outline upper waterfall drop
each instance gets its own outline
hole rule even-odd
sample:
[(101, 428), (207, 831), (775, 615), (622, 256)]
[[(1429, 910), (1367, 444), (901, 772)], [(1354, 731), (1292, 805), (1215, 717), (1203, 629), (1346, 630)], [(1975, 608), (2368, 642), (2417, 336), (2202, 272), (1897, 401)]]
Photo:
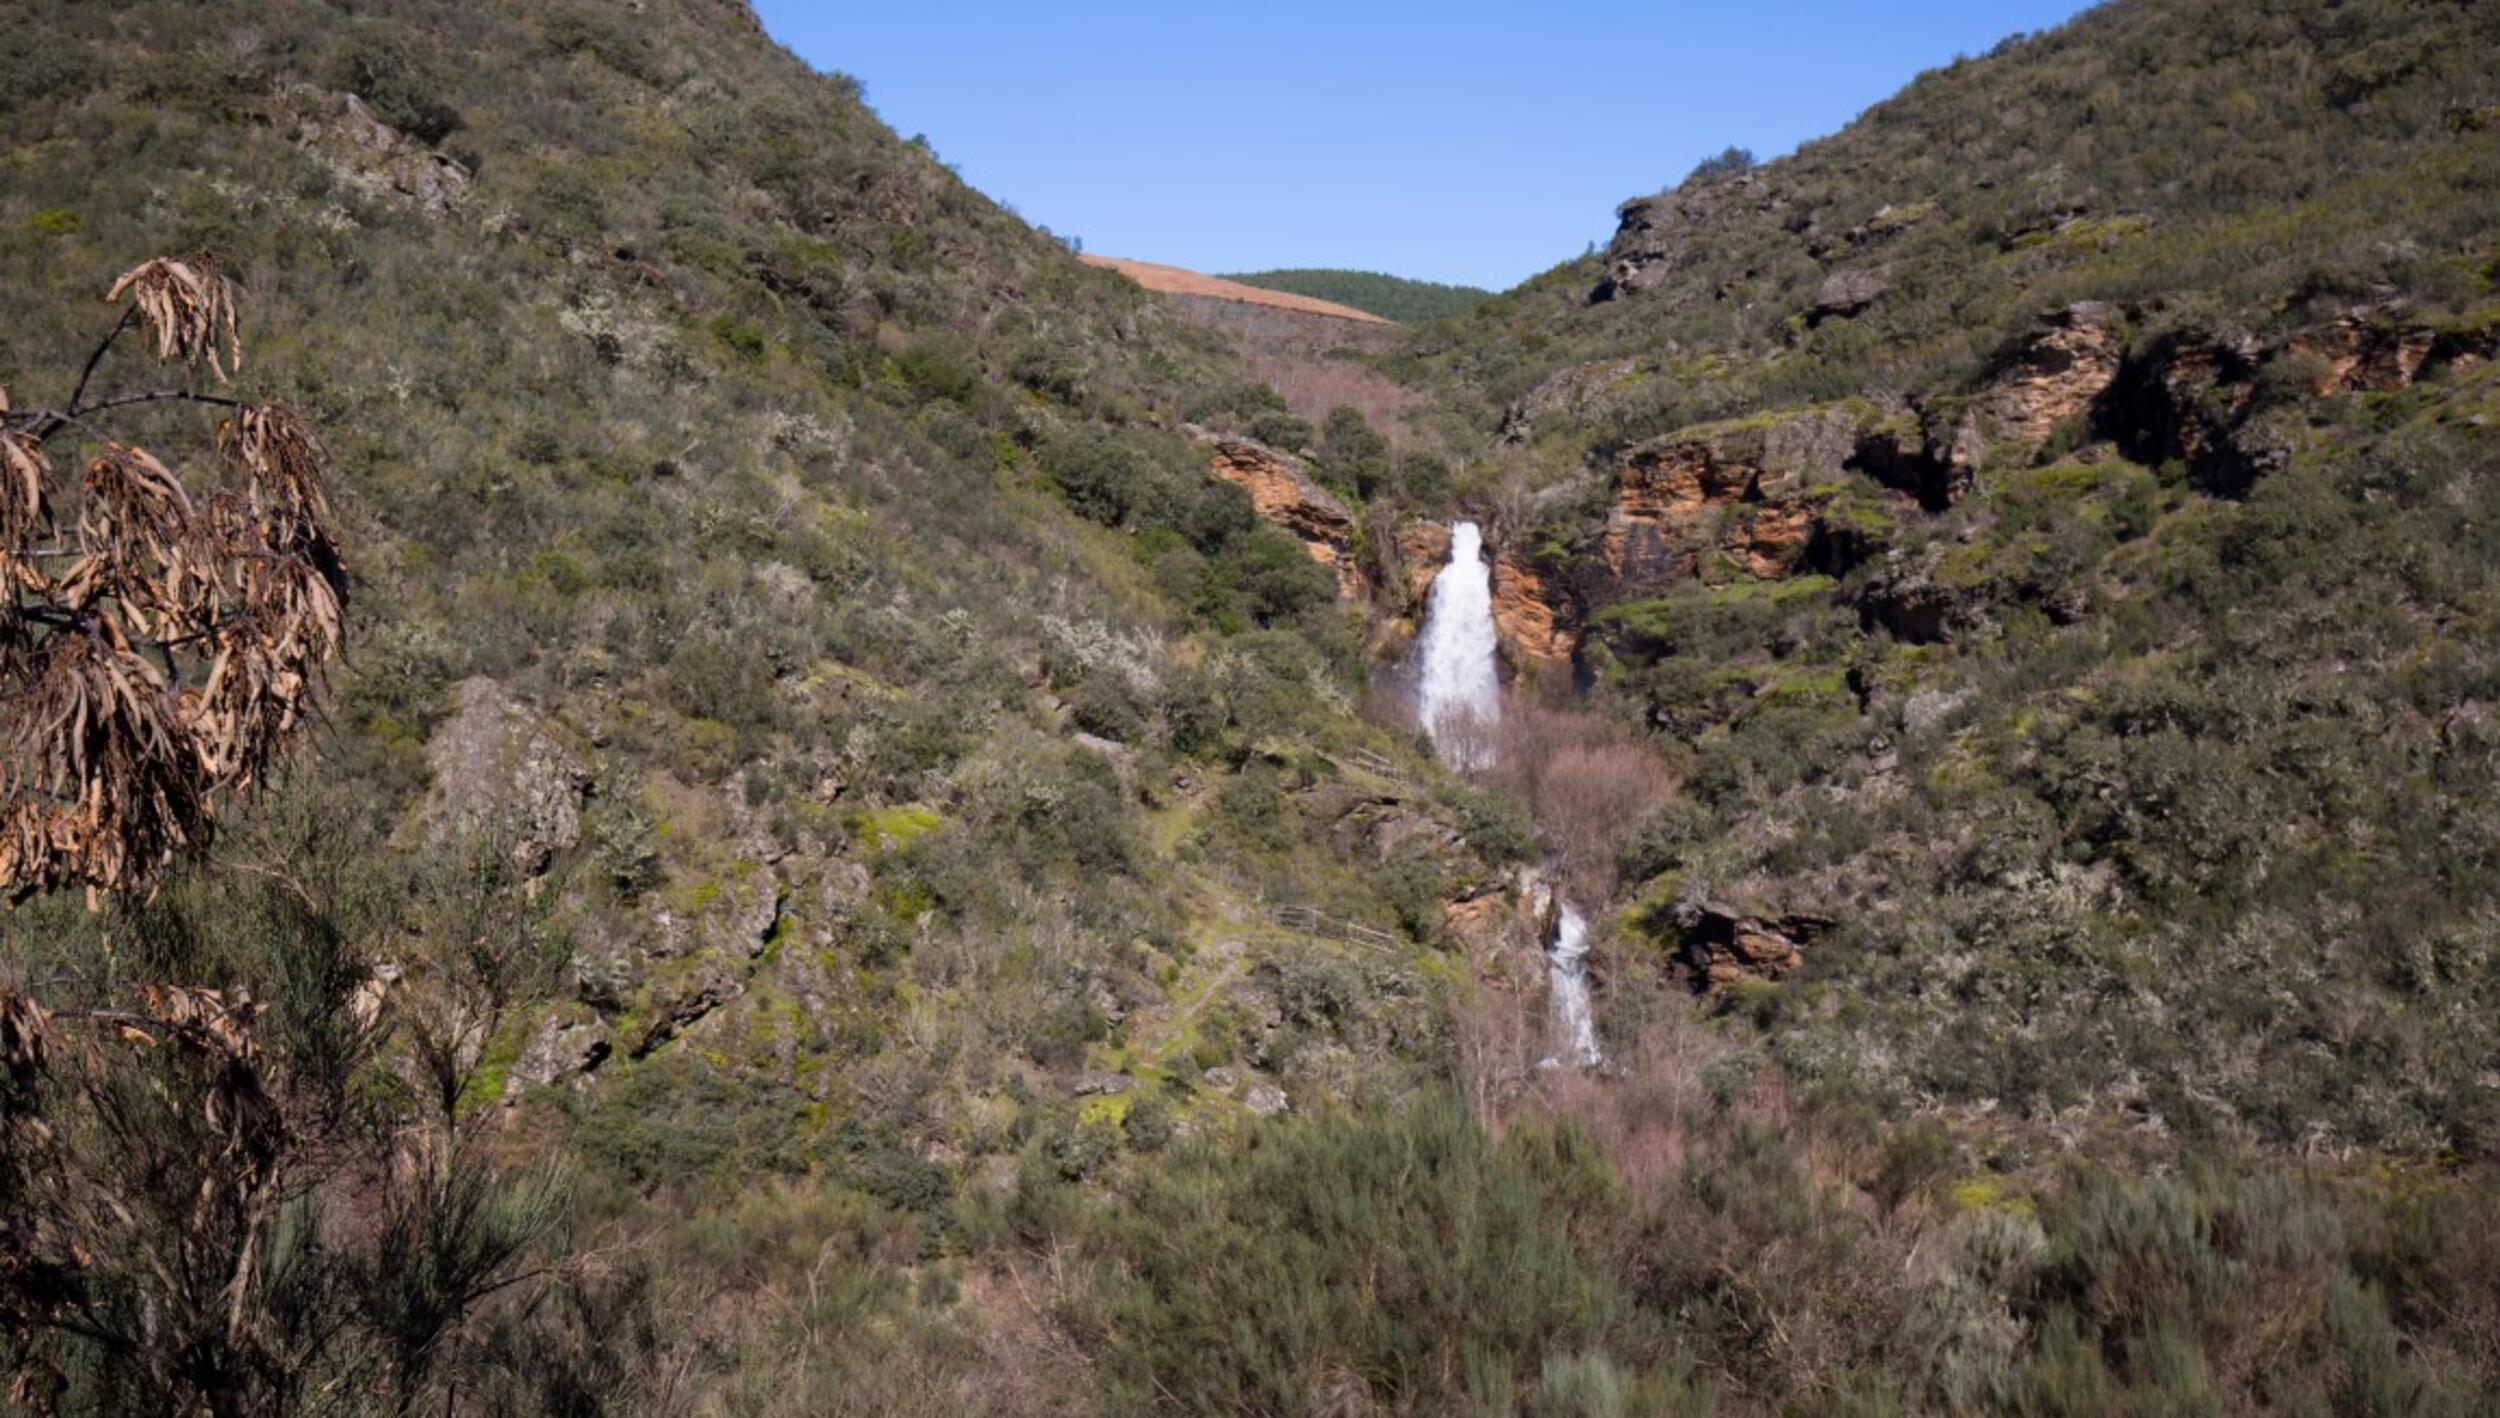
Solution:
[(1483, 554), (1481, 528), (1470, 520), (1453, 524), (1449, 560), (1433, 582), (1419, 643), (1418, 713), (1423, 727), (1444, 762), (1465, 771), (1489, 767), (1494, 757), (1489, 731), (1500, 719), (1500, 687), (1497, 669), (1498, 634), (1493, 615), (1491, 568)]

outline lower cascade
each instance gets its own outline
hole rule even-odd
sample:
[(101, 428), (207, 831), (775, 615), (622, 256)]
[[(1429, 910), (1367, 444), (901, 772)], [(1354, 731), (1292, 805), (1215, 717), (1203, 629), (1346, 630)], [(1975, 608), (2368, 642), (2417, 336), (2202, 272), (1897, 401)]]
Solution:
[(1453, 524), (1449, 560), (1433, 581), (1419, 643), (1418, 715), (1442, 761), (1465, 772), (1490, 767), (1494, 756), (1488, 732), (1499, 719), (1498, 638), (1493, 612), (1490, 566), (1483, 557), (1481, 530), (1472, 520)]
[(1604, 1062), (1595, 1029), (1585, 959), (1588, 949), (1586, 920), (1578, 909), (1566, 902), (1559, 907), (1554, 940), (1549, 950), (1549, 993), (1556, 1053), (1543, 1060), (1539, 1067), (1552, 1068), (1568, 1064), (1590, 1069)]

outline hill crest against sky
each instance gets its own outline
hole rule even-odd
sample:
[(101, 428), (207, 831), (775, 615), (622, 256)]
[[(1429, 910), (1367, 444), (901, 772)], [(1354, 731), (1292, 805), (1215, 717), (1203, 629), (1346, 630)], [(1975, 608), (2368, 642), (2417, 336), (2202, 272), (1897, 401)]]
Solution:
[(982, 6), (975, 34), (954, 6), (825, 6), (809, 0), (758, 0), (767, 30), (811, 63), (857, 76), (879, 114), (904, 134), (919, 132), (978, 189), (1086, 245), (1210, 272), (1344, 267), (1502, 290), (1606, 237), (1608, 211), (1626, 195), (1657, 189), (1732, 142), (1766, 157), (1838, 128), (1924, 70), (2073, 16), (2078, 0), (1919, 0), (1876, 6), (1833, 0), (1769, 0), (1753, 5), (1621, 5), (1575, 0), (1523, 10), (1507, 3), (1341, 5), (1289, 0), (1257, 11), (1124, 0), (1073, 8)]

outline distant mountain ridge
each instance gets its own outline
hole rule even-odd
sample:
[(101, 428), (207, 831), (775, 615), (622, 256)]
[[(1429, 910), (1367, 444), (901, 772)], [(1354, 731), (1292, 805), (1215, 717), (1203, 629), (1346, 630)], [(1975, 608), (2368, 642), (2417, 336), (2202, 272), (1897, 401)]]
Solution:
[(1288, 310), (1369, 324), (1396, 323), (1366, 310), (1315, 297), (1259, 287), (1164, 264), (1089, 255), (1079, 258), (1089, 265), (1121, 273), (1150, 291)]
[(1363, 360), (1399, 342), (1405, 328), (1380, 315), (1308, 295), (1261, 288), (1169, 265), (1089, 255), (1078, 258), (1088, 265), (1124, 275), (1185, 320), (1213, 332), (1239, 358), (1247, 375), (1279, 397), (1294, 414), (1316, 423), (1341, 406), (1352, 408), (1396, 434), (1401, 432), (1400, 415), (1412, 396), (1393, 380), (1368, 367)]
[(1353, 307), (1401, 324), (1422, 324), (1463, 314), (1495, 293), (1478, 287), (1420, 281), (1371, 271), (1325, 268), (1296, 268), (1228, 275), (1221, 279), (1272, 291), (1286, 292)]

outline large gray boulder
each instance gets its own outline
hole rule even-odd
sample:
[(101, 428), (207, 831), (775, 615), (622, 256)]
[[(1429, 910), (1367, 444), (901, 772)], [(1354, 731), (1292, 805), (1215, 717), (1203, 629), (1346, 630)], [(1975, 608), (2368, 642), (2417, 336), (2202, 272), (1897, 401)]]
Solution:
[(419, 815), (433, 839), (480, 834), (507, 842), (514, 861), (530, 874), (543, 873), (555, 855), (580, 842), (582, 810), (591, 778), (569, 735), (539, 711), (508, 693), (494, 680), (481, 677), (465, 681), (454, 688), (455, 710), (428, 742), (427, 755), (434, 781)]
[(1815, 320), (1854, 315), (1871, 306), (1890, 290), (1890, 280), (1878, 271), (1860, 268), (1833, 272), (1820, 286), (1809, 311), (1810, 317)]
[(586, 1077), (607, 1060), (613, 1049), (609, 1025), (601, 1018), (572, 1018), (560, 1011), (549, 1015), (540, 1025), (507, 1075), (506, 1098), (568, 1078)]

